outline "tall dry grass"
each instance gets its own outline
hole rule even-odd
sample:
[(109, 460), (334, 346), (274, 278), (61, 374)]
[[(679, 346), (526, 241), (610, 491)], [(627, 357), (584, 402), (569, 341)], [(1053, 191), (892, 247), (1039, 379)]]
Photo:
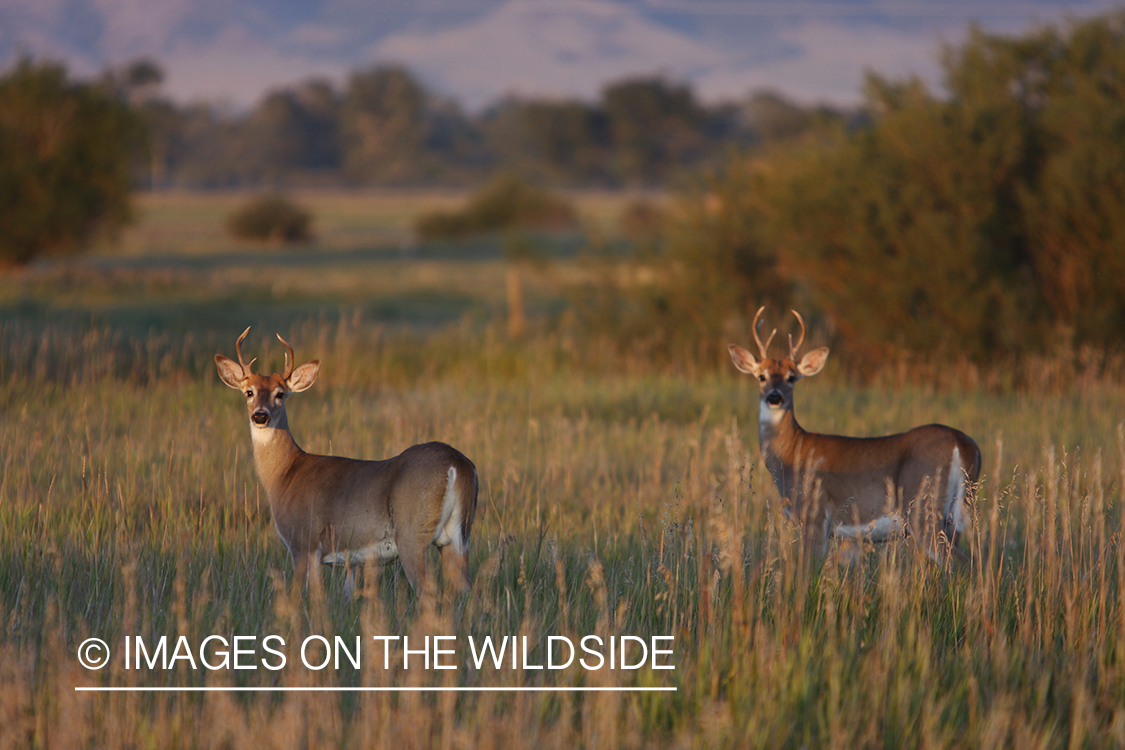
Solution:
[[(414, 597), (396, 564), (368, 573), (358, 600), (343, 598), (343, 572), (326, 570), (322, 586), (296, 587), (252, 469), (242, 405), (211, 373), (210, 355), (234, 343), (158, 336), (137, 340), (94, 328), (77, 336), (58, 329), (3, 328), (0, 363), (0, 747), (902, 747), (1105, 747), (1125, 744), (1125, 515), (1120, 511), (1125, 474), (1125, 390), (1107, 380), (1024, 393), (988, 390), (938, 391), (915, 385), (859, 387), (832, 381), (831, 369), (802, 385), (797, 398), (802, 423), (811, 429), (870, 435), (936, 420), (956, 425), (978, 439), (986, 458), (966, 545), (972, 562), (947, 570), (918, 558), (909, 543), (873, 547), (852, 567), (802, 560), (757, 456), (755, 389), (733, 374), (676, 375), (595, 351), (581, 361), (566, 337), (543, 337), (512, 347), (496, 336), (458, 329), (411, 341), (360, 325), (314, 321), (285, 333), (302, 357), (323, 359), (323, 380), (289, 406), (294, 434), (306, 450), (380, 458), (427, 438), (449, 441), (475, 460), (483, 482), (472, 550), (473, 593)], [(383, 669), (372, 635), (527, 636), (540, 662), (547, 635), (675, 635), (675, 671), (473, 670), (462, 647), (457, 671)], [(104, 672), (80, 668), (74, 648), (91, 635), (118, 649), (124, 636), (273, 635), (293, 645), (309, 634), (365, 638), (365, 668), (310, 671), (291, 661), (283, 671), (127, 670), (118, 653)], [(76, 693), (76, 686), (674, 686), (675, 693)], [(278, 363), (263, 334), (245, 348)]]

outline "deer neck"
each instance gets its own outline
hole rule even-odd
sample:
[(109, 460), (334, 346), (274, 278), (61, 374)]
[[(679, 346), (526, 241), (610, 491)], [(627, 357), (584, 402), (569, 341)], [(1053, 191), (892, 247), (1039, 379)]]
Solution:
[(293, 438), (287, 424), (287, 418), (283, 415), (274, 426), (262, 428), (251, 426), (251, 433), (255, 463), (258, 474), (271, 499), (275, 496), (283, 480), (293, 463), (303, 452)]
[(774, 410), (769, 407), (763, 397), (760, 401), (759, 428), (759, 436), (761, 450), (767, 461), (794, 464), (795, 452), (802, 438), (806, 433), (797, 422), (792, 407)]

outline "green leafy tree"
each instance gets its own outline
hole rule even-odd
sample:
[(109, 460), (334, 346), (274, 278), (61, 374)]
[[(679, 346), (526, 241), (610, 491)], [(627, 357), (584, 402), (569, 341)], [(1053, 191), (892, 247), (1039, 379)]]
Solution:
[(872, 125), (825, 147), (816, 144), (788, 162), (782, 176), (766, 187), (768, 241), (786, 256), (790, 274), (806, 283), (853, 347), (869, 356), (890, 348), (981, 355), (990, 350), (1011, 350), (1028, 332), (1034, 301), (1028, 286), (1030, 264), (1018, 241), (1019, 226), (1011, 221), (1010, 201), (1004, 200), (1013, 167), (1005, 153), (1005, 132), (975, 130), (957, 107), (932, 98), (917, 80), (893, 85), (873, 77), (868, 83), (868, 106), (875, 119)]
[(423, 148), (426, 140), (428, 95), (424, 88), (406, 69), (399, 67), (380, 67), (353, 73), (343, 100), (341, 114), (344, 166), (349, 176), (360, 182), (408, 182), (416, 179), (425, 156)]
[(351, 181), (370, 184), (462, 183), (479, 178), (490, 161), (483, 153), (479, 132), (462, 114), (453, 102), (432, 96), (410, 72), (399, 66), (386, 66), (355, 72), (351, 77), (340, 107), (339, 125), (344, 175)]
[(743, 105), (741, 114), (746, 123), (759, 140), (770, 142), (792, 139), (809, 131), (819, 117), (833, 116), (828, 110), (819, 112), (803, 107), (789, 100), (778, 92), (763, 90), (754, 93)]
[(97, 235), (114, 233), (130, 219), (130, 195), (133, 167), (146, 138), (141, 118), (105, 86), (69, 81), (64, 66), (48, 63), (37, 64), (25, 58), (0, 80), (0, 263), (22, 265), (42, 253), (74, 253), (86, 248)]
[(182, 146), (180, 139), (181, 114), (172, 102), (160, 96), (160, 87), (164, 80), (164, 69), (153, 59), (141, 57), (118, 68), (106, 69), (101, 78), (102, 85), (115, 92), (116, 96), (141, 115), (147, 135), (149, 158), (147, 164), (139, 165), (138, 182), (152, 188), (163, 187), (169, 183), (170, 165)]
[(1125, 336), (1125, 11), (1063, 27), (1046, 27), (1022, 37), (1007, 38), (975, 32), (969, 43), (950, 58), (951, 83), (963, 108), (980, 131), (1000, 121), (1013, 133), (1004, 152), (1014, 164), (1012, 184), (1002, 197), (1018, 216), (1020, 250), (1030, 261), (1038, 290), (1055, 325), (1077, 343), (1111, 344)]
[(482, 120), (482, 128), (486, 132), (489, 146), (507, 169), (537, 179), (566, 184), (605, 183), (611, 181), (608, 131), (605, 113), (598, 108), (578, 101), (561, 101), (509, 99), (489, 112)]
[(274, 185), (295, 181), (305, 176), (338, 169), (341, 164), (339, 125), (339, 100), (328, 83), (314, 80), (293, 89), (271, 91), (239, 127), (240, 159), (246, 182), (262, 183)]
[(616, 175), (624, 182), (653, 184), (666, 180), (676, 168), (696, 162), (707, 152), (707, 143), (704, 133), (707, 119), (706, 112), (696, 101), (690, 87), (683, 85), (672, 85), (660, 78), (631, 79), (612, 84), (603, 91), (601, 105), (606, 115), (614, 155)]
[[(1125, 77), (1125, 14), (1119, 13), (1061, 27), (1046, 27), (1019, 37), (994, 36), (974, 29), (965, 45), (946, 51), (948, 98), (937, 99), (916, 83), (894, 85), (872, 78), (868, 94), (874, 125), (857, 133), (829, 159), (840, 200), (832, 207), (808, 203), (812, 193), (790, 192), (786, 222), (794, 253), (807, 262), (804, 270), (837, 320), (851, 320), (855, 338), (870, 346), (884, 341), (917, 351), (963, 352), (979, 358), (1052, 346), (1059, 335), (1076, 344), (1114, 345), (1125, 332)], [(812, 173), (801, 184), (812, 192), (825, 175)], [(835, 218), (836, 227), (819, 226)]]
[[(1058, 343), (1119, 348), (1125, 327), (1125, 12), (1060, 27), (1047, 27), (1014, 39), (973, 31), (964, 45), (946, 51), (947, 95), (935, 96), (918, 80), (891, 82), (872, 76), (867, 83), (865, 120), (841, 126), (828, 122), (749, 158), (733, 161), (687, 209), (684, 230), (670, 234), (668, 259), (683, 268), (674, 285), (699, 300), (694, 316), (715, 330), (743, 325), (757, 302), (788, 294), (806, 309), (817, 308), (855, 356), (866, 358), (903, 350), (943, 359), (962, 355), (983, 361), (1052, 348)], [(669, 311), (686, 310), (671, 286), (665, 294)]]

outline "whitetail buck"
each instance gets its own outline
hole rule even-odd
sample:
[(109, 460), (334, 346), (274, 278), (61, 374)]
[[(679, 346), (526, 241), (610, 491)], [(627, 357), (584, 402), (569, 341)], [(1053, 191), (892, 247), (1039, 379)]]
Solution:
[(793, 310), (802, 330), (795, 346), (789, 335), (789, 356), (783, 359), (770, 359), (768, 349), (776, 328), (764, 344), (757, 331), (763, 307), (755, 315), (753, 331), (760, 358), (733, 343), (728, 347), (736, 369), (757, 378), (760, 391), (759, 414), (760, 448), (767, 467), (786, 506), (786, 513), (802, 525), (807, 546), (823, 554), (829, 538), (883, 541), (901, 533), (915, 537), (935, 560), (949, 552), (962, 557), (955, 545), (966, 524), (966, 494), (978, 480), (982, 456), (974, 441), (958, 430), (940, 424), (925, 425), (900, 434), (873, 438), (856, 438), (807, 432), (797, 423), (793, 408), (793, 389), (800, 377), (816, 375), (824, 367), (829, 351), (823, 347), (807, 352), (798, 362), (798, 353), (806, 335), (802, 317)]
[[(469, 538), (477, 500), (478, 483), (475, 465), (456, 449), (437, 441), (413, 446), (395, 457), (377, 462), (305, 453), (294, 440), (289, 430), (285, 402), (290, 394), (307, 390), (317, 379), (320, 363), (317, 359), (295, 367), (292, 347), (278, 335), (287, 352), (283, 374), (257, 375), (242, 361), (241, 344), (250, 330), (249, 326), (236, 341), (237, 363), (220, 354), (215, 359), (221, 381), (245, 394), (257, 473), (268, 494), (274, 525), (292, 556), (298, 581), (307, 577), (310, 563), (360, 565), (371, 558), (385, 563), (398, 556), (411, 586), (420, 594), (427, 575), (426, 550), (431, 543), (439, 548), (447, 578), (463, 590), (469, 588), (468, 561)], [(354, 584), (349, 576), (348, 589)]]

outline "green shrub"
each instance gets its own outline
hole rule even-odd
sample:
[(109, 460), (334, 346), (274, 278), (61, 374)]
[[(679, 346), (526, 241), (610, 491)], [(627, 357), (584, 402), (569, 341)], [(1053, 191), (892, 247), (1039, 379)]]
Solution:
[[(934, 95), (918, 80), (895, 82), (869, 77), (865, 116), (846, 126), (833, 122), (745, 159), (736, 159), (677, 205), (663, 234), (657, 263), (642, 255), (652, 283), (624, 285), (612, 295), (591, 296), (589, 320), (596, 326), (608, 321), (633, 351), (644, 339), (680, 357), (687, 343), (721, 336), (746, 341), (756, 309), (765, 303), (778, 322), (794, 306), (837, 352), (850, 352), (857, 368), (910, 356), (948, 362), (964, 358), (982, 364), (1058, 350), (1121, 351), (1125, 331), (1125, 77), (1106, 72), (1125, 70), (1125, 12), (1060, 28), (1047, 27), (1013, 39), (974, 31), (963, 46), (946, 51), (946, 93)], [(639, 210), (628, 221), (644, 227)]]
[(23, 60), (0, 79), (0, 265), (23, 265), (42, 253), (73, 253), (82, 251), (101, 235), (111, 236), (130, 219), (131, 169), (140, 144), (146, 142), (145, 128), (139, 117), (110, 92), (96, 85), (70, 82), (64, 66)]
[(514, 176), (500, 175), (492, 180), (473, 196), (465, 209), (454, 212), (438, 211), (423, 215), (415, 225), (416, 234), (423, 240), (444, 239), (455, 239), (513, 228), (529, 228), (556, 231), (577, 226), (576, 213), (570, 203)]
[(262, 196), (251, 201), (231, 214), (227, 222), (228, 229), (234, 237), (245, 240), (266, 241), (276, 244), (306, 242), (311, 239), (311, 214), (282, 196)]
[(648, 199), (640, 198), (632, 201), (625, 207), (618, 219), (618, 229), (620, 233), (642, 257), (647, 258), (659, 252), (669, 219), (668, 213), (662, 206)]

